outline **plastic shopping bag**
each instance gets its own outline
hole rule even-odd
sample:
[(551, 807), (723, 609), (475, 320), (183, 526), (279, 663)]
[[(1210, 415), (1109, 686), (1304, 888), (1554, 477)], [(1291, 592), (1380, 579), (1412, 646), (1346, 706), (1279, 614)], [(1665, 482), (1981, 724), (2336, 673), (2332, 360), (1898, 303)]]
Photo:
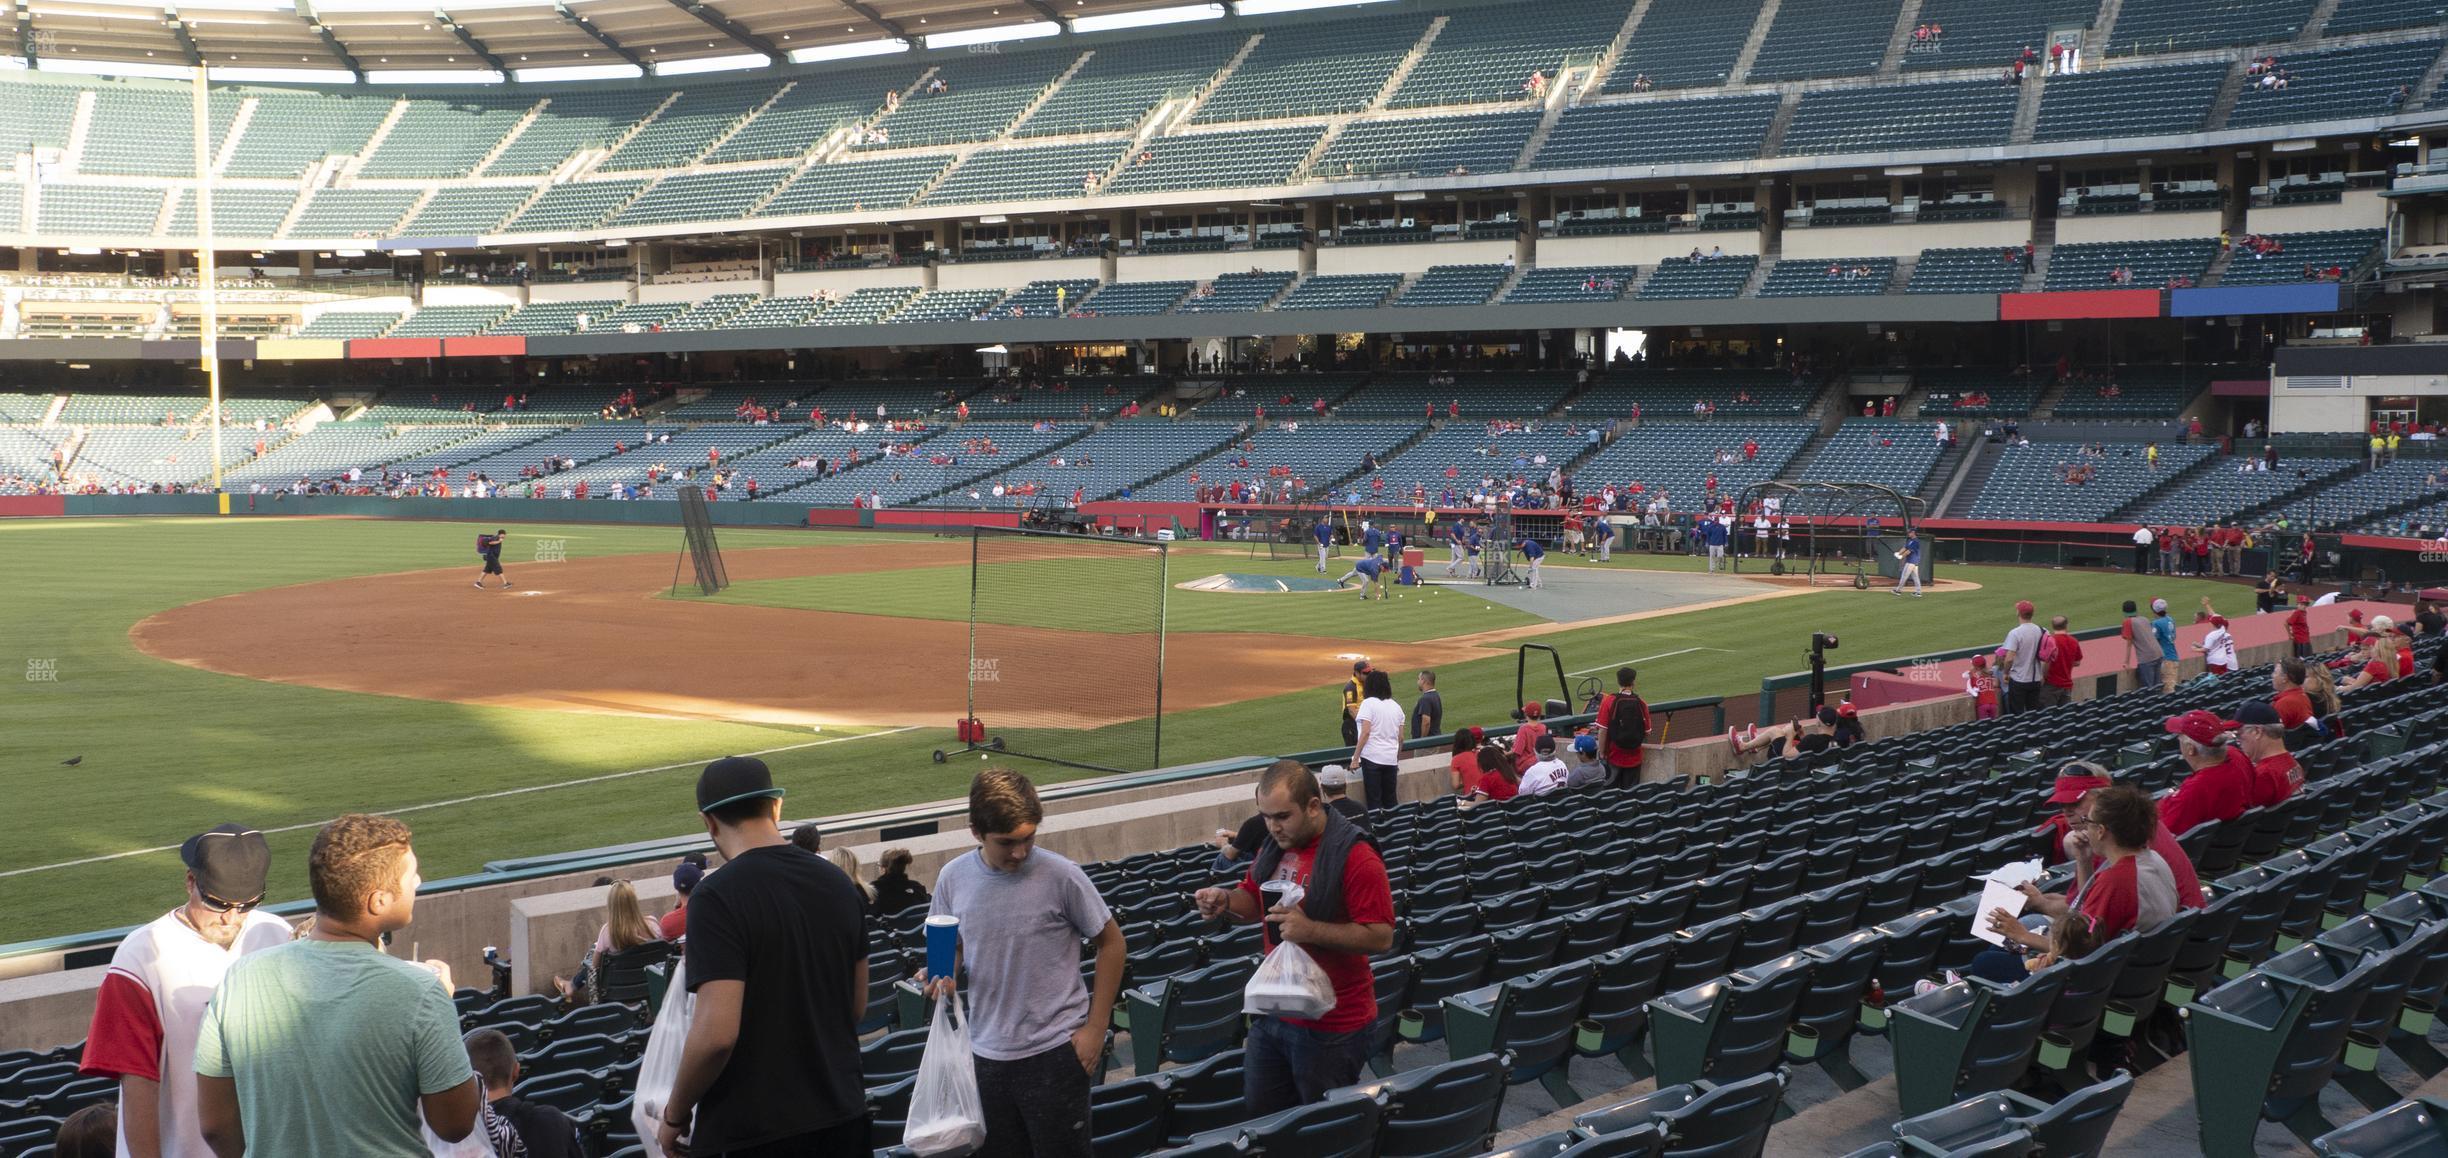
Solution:
[(956, 992), (938, 1000), (907, 1111), (903, 1146), (919, 1156), (964, 1154), (977, 1149), (985, 1139), (982, 1105), (974, 1073), (974, 1061), (961, 999)]
[(669, 1158), (657, 1143), (657, 1132), (669, 1096), (678, 1074), (693, 1011), (693, 995), (687, 989), (684, 960), (674, 958), (667, 992), (641, 1058), (630, 1112), (631, 1122), (648, 1158)]
[(1333, 982), (1307, 952), (1292, 942), (1282, 942), (1265, 957), (1245, 987), (1244, 1013), (1314, 1020), (1332, 1010), (1337, 1003)]

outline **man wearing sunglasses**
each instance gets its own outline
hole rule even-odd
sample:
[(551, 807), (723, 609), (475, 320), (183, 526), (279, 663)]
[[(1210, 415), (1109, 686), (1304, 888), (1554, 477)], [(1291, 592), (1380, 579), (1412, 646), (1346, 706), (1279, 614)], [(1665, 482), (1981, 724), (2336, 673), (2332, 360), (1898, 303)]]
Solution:
[(264, 835), (242, 825), (226, 824), (187, 839), (179, 851), (185, 867), (186, 902), (121, 941), (99, 991), (80, 1073), (117, 1078), (120, 1089), (118, 1154), (125, 1158), (207, 1158), (210, 1154), (199, 1124), (193, 1060), (200, 1021), (224, 972), (237, 957), (291, 941), (288, 923), (262, 910), (270, 857)]

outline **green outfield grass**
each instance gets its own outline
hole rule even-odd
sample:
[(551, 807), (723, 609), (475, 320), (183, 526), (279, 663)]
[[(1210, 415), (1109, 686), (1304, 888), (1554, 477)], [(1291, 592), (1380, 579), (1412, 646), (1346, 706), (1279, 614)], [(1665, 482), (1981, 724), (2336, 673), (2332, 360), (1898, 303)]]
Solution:
[[(1422, 601), (1422, 614), (1378, 616), (1352, 593), (1303, 593), (1279, 596), (1183, 590), (1173, 585), (1221, 573), (1317, 577), (1314, 562), (1247, 558), (1245, 550), (1225, 552), (1194, 547), (1175, 550), (1166, 562), (1165, 623), (1169, 632), (1263, 631), (1395, 642), (1410, 642), (1544, 622), (1539, 617), (1491, 602), (1460, 588), (1437, 588), (1438, 599)], [(986, 564), (978, 584), (997, 589), (980, 614), (989, 621), (1084, 631), (1141, 631), (1152, 621), (1147, 602), (1158, 575), (1152, 558), (1085, 558)], [(723, 602), (958, 621), (970, 619), (973, 568), (963, 565), (740, 582), (713, 599)], [(1024, 590), (1094, 594), (1089, 598), (1016, 598)], [(1335, 560), (1334, 579), (1348, 569), (1348, 560)]]
[[(972, 761), (937, 767), (928, 754), (950, 743), (949, 728), (875, 734), (490, 708), (306, 688), (217, 675), (150, 659), (133, 648), (127, 629), (152, 613), (221, 594), (318, 580), (467, 564), (472, 524), (359, 520), (135, 519), (0, 521), (0, 549), (12, 565), (8, 599), (0, 603), (0, 765), (15, 835), (0, 848), (1, 943), (129, 923), (156, 916), (178, 896), (176, 854), (162, 851), (34, 872), (42, 866), (163, 846), (225, 819), (296, 830), (275, 835), (274, 899), (300, 898), (308, 827), (348, 810), (407, 810), (431, 879), (472, 871), (488, 860), (693, 832), (689, 798), (697, 767), (726, 752), (766, 751), (796, 816), (827, 815), (961, 795)], [(2027, 595), (2085, 627), (2114, 622), (2118, 600), (2162, 594), (2181, 609), (2208, 593), (2231, 615), (2250, 611), (2251, 590), (2240, 585), (2005, 567), (1944, 569), (1985, 589), (1913, 601), (1851, 590), (1543, 635), (1572, 668), (1602, 672), (1638, 660), (1651, 699), (1755, 693), (1762, 677), (1797, 670), (1811, 630), (1840, 632), (1846, 662), (1992, 642), (2011, 624), (2010, 603)], [(1176, 594), (1184, 630), (1222, 630), (1242, 615), (1251, 629), (1337, 631), (1371, 639), (1419, 639), (1525, 621), (1507, 608), (1456, 613), (1481, 601), (1450, 588), (1427, 600), (1396, 600), (1368, 625), (1354, 597)], [(1321, 747), (1336, 739), (1334, 672), (1322, 671), (1316, 689), (1165, 717), (1165, 758), (1177, 762)], [(1442, 670), (1449, 723), (1500, 722), (1514, 694), (1512, 651)], [(516, 575), (529, 537), (561, 537), (572, 558), (673, 551), (672, 528), (589, 526), (515, 528), (509, 564)], [(870, 578), (890, 588), (860, 610), (943, 616), (942, 577), (930, 568)], [(1227, 570), (1303, 572), (1303, 564), (1246, 560), (1245, 552), (1190, 548), (1175, 556), (1176, 580)], [(886, 537), (790, 530), (724, 530), (725, 550), (870, 541)], [(850, 588), (779, 585), (783, 596), (841, 600)], [(1642, 558), (1613, 566), (1684, 569), (1686, 561)], [(1083, 774), (1031, 765), (1045, 782)], [(450, 624), (434, 624), (436, 646), (451, 646)]]

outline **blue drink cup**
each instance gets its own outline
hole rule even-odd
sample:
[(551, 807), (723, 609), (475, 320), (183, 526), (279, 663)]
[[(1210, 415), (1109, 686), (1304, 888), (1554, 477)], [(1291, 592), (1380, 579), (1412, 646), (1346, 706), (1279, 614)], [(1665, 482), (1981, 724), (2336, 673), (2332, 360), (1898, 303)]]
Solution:
[(957, 950), (960, 920), (956, 916), (939, 914), (929, 916), (925, 923), (925, 936), (927, 956), (927, 973), (930, 981), (953, 977), (957, 967)]

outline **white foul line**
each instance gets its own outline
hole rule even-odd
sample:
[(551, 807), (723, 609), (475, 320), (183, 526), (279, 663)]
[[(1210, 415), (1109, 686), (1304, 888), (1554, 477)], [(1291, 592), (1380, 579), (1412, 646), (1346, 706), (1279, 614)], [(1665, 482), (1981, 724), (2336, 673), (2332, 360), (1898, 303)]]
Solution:
[[(612, 773), (546, 784), (528, 786), (376, 811), (380, 815), (399, 815), (521, 795), (604, 782), (697, 766), (698, 760)], [(81, 858), (52, 864), (0, 871), (0, 879), (177, 850), (181, 846), (174, 844)], [(760, 756), (919, 730), (921, 726), (911, 725), (852, 736), (839, 737), (734, 754)], [(262, 830), (266, 835), (320, 828), (328, 820), (281, 826)]]
[(1603, 672), (1619, 667), (1687, 654), (1706, 651), (1725, 652), (1731, 650), (1702, 646), (1661, 653), (1566, 673), (1568, 677)]

